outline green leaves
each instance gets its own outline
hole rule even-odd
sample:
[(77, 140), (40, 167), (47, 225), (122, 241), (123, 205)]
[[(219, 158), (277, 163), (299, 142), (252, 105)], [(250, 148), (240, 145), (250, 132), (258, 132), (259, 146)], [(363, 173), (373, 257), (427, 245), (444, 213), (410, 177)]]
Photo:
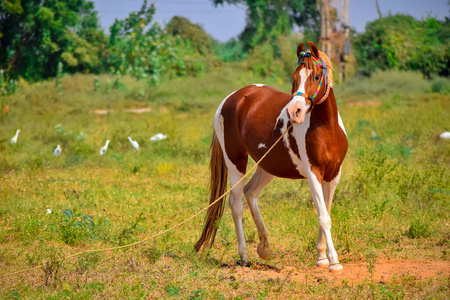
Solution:
[(377, 69), (384, 70), (394, 68), (402, 70), (412, 70), (422, 72), (427, 78), (434, 74), (444, 75), (448, 74), (447, 63), (449, 59), (450, 37), (449, 33), (450, 21), (441, 22), (431, 17), (423, 21), (417, 21), (413, 17), (404, 15), (395, 15), (376, 20), (368, 24), (364, 33), (358, 34), (354, 39), (354, 44), (355, 54), (361, 71), (370, 73)]
[(155, 10), (154, 4), (148, 6), (145, 0), (140, 12), (131, 12), (128, 17), (123, 20), (116, 20), (114, 24), (110, 27), (111, 35), (109, 41), (109, 52), (108, 63), (113, 74), (129, 74), (137, 78), (138, 80), (148, 78), (148, 83), (152, 85), (158, 85), (161, 81), (163, 77), (170, 77), (184, 75), (184, 62), (179, 53), (184, 45), (180, 41), (163, 31), (158, 23), (154, 23), (150, 26)]
[[(0, 53), (0, 68), (7, 70), (6, 79), (21, 77), (33, 81), (55, 76), (57, 69), (57, 62), (62, 60), (69, 67), (69, 71), (100, 70), (99, 47), (106, 42), (103, 35), (93, 33), (99, 29), (97, 15), (93, 11), (93, 4), (87, 0), (67, 1), (38, 1), (30, 0), (14, 1), (10, 0), (2, 3), (0, 7), (0, 18), (4, 25), (2, 29)], [(83, 37), (89, 38), (88, 42)], [(91, 45), (94, 41), (97, 45)]]
[(317, 4), (315, 0), (285, 0), (279, 1), (257, 0), (211, 0), (217, 6), (224, 3), (235, 4), (242, 4), (247, 6), (247, 23), (245, 29), (239, 36), (240, 40), (244, 43), (244, 47), (247, 51), (264, 42), (273, 42), (280, 36), (284, 36), (290, 33), (294, 25), (305, 28), (310, 31), (314, 31), (317, 35), (320, 29), (319, 24), (320, 17), (317, 8)]

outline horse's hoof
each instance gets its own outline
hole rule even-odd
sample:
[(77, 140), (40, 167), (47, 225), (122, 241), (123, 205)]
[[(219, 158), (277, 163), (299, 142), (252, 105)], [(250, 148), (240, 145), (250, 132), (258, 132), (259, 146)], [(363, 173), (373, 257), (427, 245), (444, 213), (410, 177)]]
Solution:
[(240, 260), (236, 262), (236, 264), (242, 267), (246, 267), (250, 265), (249, 264), (248, 262), (243, 260)]
[(266, 247), (260, 246), (262, 244), (258, 244), (257, 248), (257, 252), (258, 254), (261, 258), (266, 260), (270, 258), (271, 254), (270, 247)]
[(341, 274), (345, 271), (344, 270), (342, 265), (338, 263), (339, 264), (334, 264), (329, 267), (329, 271), (334, 274)]
[(321, 268), (327, 268), (331, 265), (330, 264), (327, 258), (319, 260), (318, 260), (315, 265), (316, 267)]

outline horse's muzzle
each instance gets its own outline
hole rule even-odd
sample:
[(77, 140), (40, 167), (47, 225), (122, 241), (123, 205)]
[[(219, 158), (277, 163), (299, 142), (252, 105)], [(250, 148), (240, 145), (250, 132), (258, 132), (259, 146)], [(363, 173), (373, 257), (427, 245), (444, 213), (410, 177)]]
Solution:
[(287, 108), (287, 115), (290, 121), (294, 124), (302, 124), (305, 118), (305, 114), (306, 110), (301, 102), (295, 102), (290, 104)]

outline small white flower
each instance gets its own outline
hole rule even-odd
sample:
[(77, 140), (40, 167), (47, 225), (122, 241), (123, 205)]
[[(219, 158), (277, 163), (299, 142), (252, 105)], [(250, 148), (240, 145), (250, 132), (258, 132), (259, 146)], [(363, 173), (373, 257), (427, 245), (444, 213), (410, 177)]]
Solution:
[(47, 214), (52, 214), (52, 213), (51, 209), (48, 209), (47, 207)]

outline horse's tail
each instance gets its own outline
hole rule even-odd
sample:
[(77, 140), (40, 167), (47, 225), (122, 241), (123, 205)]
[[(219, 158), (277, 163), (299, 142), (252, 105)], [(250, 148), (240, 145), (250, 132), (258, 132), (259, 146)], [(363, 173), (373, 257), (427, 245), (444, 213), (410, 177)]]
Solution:
[[(210, 204), (214, 202), (226, 192), (228, 173), (224, 158), (223, 152), (218, 139), (214, 131), (211, 145), (210, 176)], [(218, 224), (223, 214), (224, 206), (224, 197), (208, 208), (203, 230), (201, 236), (195, 245), (195, 250), (198, 252), (203, 246), (207, 247), (211, 247), (214, 242), (215, 236), (218, 228)]]

